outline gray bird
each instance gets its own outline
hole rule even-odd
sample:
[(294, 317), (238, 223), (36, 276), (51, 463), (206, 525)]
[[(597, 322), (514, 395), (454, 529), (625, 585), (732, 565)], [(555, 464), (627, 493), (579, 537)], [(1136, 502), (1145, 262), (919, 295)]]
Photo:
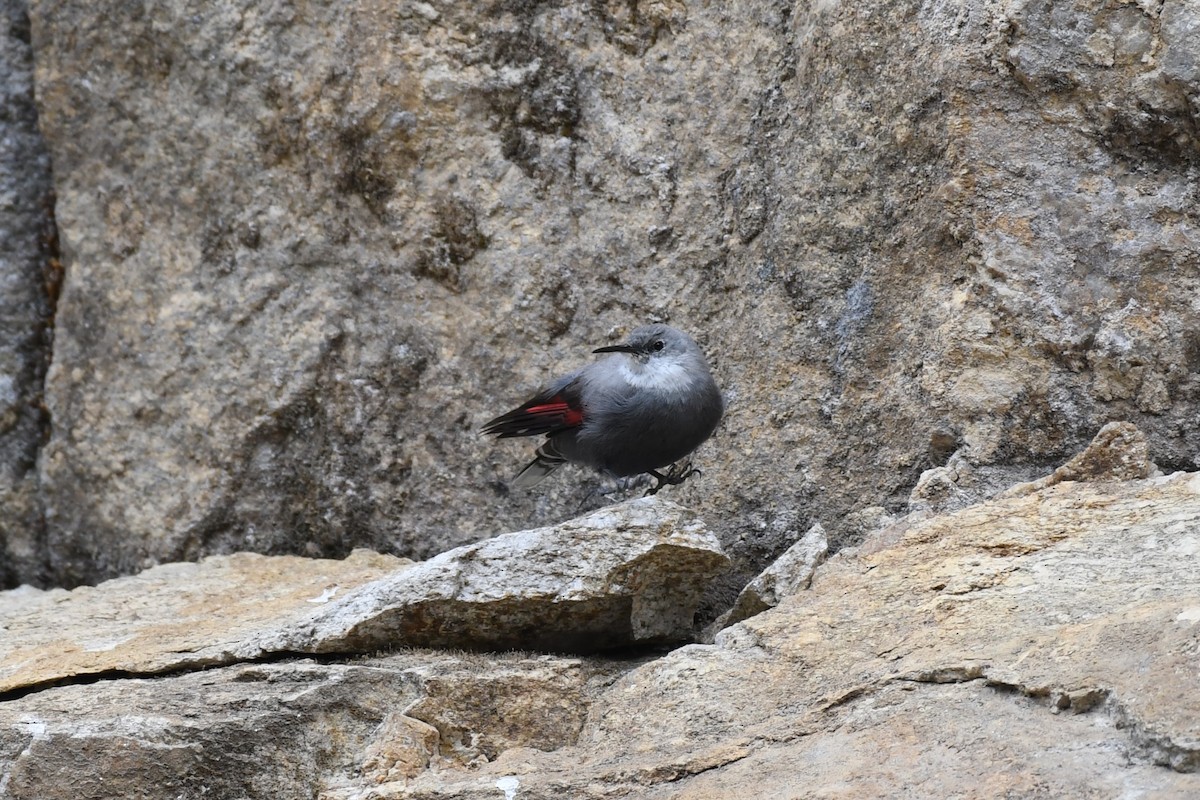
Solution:
[(613, 354), (554, 381), (523, 405), (486, 423), (482, 432), (502, 438), (547, 434), (533, 461), (514, 478), (512, 486), (524, 488), (537, 484), (566, 461), (580, 463), (617, 477), (648, 473), (658, 481), (646, 494), (654, 494), (664, 485), (677, 485), (698, 472), (689, 463), (662, 473), (658, 470), (681, 461), (712, 435), (724, 412), (723, 399), (701, 350), (689, 335), (661, 323), (635, 328), (624, 343), (598, 348), (592, 352)]

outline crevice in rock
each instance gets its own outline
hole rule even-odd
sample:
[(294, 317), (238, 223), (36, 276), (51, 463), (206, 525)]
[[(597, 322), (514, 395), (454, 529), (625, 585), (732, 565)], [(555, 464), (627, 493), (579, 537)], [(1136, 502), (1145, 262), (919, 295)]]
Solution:
[[(960, 683), (977, 682), (996, 693), (1024, 697), (1044, 703), (1051, 713), (1087, 714), (1099, 712), (1112, 721), (1114, 727), (1127, 732), (1132, 753), (1155, 765), (1186, 773), (1200, 771), (1200, 747), (1180, 743), (1167, 734), (1153, 730), (1132, 713), (1111, 689), (1095, 686), (1071, 689), (1048, 686), (1033, 686), (1001, 679), (989, 673), (985, 665), (954, 665), (896, 677), (888, 680), (916, 683)], [(855, 699), (861, 692), (847, 699)]]
[(623, 771), (605, 776), (614, 785), (622, 785), (644, 789), (644, 787), (673, 783), (728, 766), (749, 756), (755, 751), (752, 742), (731, 749), (717, 748), (707, 753), (701, 753), (686, 761), (680, 761), (657, 765), (651, 768), (642, 768), (631, 772)]
[(318, 654), (289, 651), (277, 651), (263, 654), (257, 657), (243, 658), (229, 661), (209, 659), (193, 662), (180, 662), (167, 668), (140, 670), (110, 669), (91, 673), (70, 675), (44, 681), (39, 681), (0, 692), (0, 703), (13, 701), (48, 690), (68, 686), (90, 685), (108, 681), (147, 679), (164, 679), (216, 669), (240, 666), (285, 663), (290, 661), (307, 660), (321, 665), (343, 663), (351, 659), (367, 657), (372, 654), (357, 652), (322, 653)]
[[(321, 665), (342, 664), (361, 659), (380, 657), (399, 650), (422, 650), (450, 655), (464, 655), (472, 653), (546, 655), (555, 655), (565, 658), (580, 658), (579, 654), (566, 652), (550, 653), (534, 650), (500, 650), (488, 649), (472, 650), (411, 647), (404, 646), (391, 651), (349, 649), (327, 652), (310, 652), (283, 650), (263, 653), (258, 656), (237, 658), (230, 660), (207, 658), (194, 661), (181, 661), (161, 669), (111, 669), (59, 677), (0, 691), (0, 703), (17, 700), (40, 692), (65, 686), (90, 685), (106, 681), (171, 678), (204, 671), (241, 666), (280, 664), (295, 661), (308, 661)], [(631, 646), (587, 656), (590, 661), (624, 665), (632, 669), (666, 656), (675, 649), (687, 645), (668, 646), (660, 644), (650, 644), (645, 646)]]

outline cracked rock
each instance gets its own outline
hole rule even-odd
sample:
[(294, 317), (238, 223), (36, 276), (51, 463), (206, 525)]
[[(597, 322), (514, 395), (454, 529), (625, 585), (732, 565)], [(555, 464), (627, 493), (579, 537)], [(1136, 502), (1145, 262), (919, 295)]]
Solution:
[(271, 649), (310, 652), (365, 651), (388, 643), (478, 649), (532, 649), (561, 652), (596, 652), (614, 648), (691, 640), (693, 614), (709, 581), (729, 563), (718, 542), (699, 519), (673, 503), (649, 497), (610, 507), (557, 526), (504, 535), (456, 549), (379, 580), (329, 604), (309, 620), (271, 640)]
[(819, 523), (811, 528), (790, 548), (769, 567), (750, 582), (740, 593), (723, 626), (731, 625), (775, 606), (785, 597), (807, 589), (818, 566), (824, 562), (828, 549), (828, 543), (824, 528)]
[(552, 750), (574, 743), (588, 708), (589, 684), (610, 681), (601, 670), (571, 658), (502, 655), (487, 658), (415, 651), (343, 664), (322, 664), (309, 660), (235, 665), (157, 679), (117, 679), (49, 689), (0, 704), (0, 797), (10, 800), (112, 800), (116, 798), (285, 798), (317, 796), (315, 788), (365, 782), (373, 784), (413, 777), (428, 768), (450, 768), (485, 762), (497, 752), (519, 746)]
[(0, 609), (0, 692), (103, 674), (150, 674), (258, 659), (277, 653), (365, 653), (401, 646), (594, 652), (615, 648), (690, 640), (694, 610), (709, 579), (728, 562), (715, 539), (697, 518), (669, 501), (645, 498), (599, 511), (556, 527), (512, 533), (453, 550), (420, 564), (360, 550), (343, 561), (242, 555), (212, 557), (197, 564), (168, 564), (132, 576), (70, 591), (15, 590), (4, 594)]
[[(1200, 647), (1200, 473), (1130, 481), (1068, 482), (935, 516), (910, 517), (871, 549), (843, 550), (817, 569), (807, 590), (779, 597), (777, 605), (720, 631), (711, 645), (689, 644), (665, 654), (625, 658), (406, 651), (381, 657), (297, 659), (293, 653), (259, 654), (260, 662), (136, 679), (98, 672), (86, 685), (26, 685), (0, 701), (0, 796), (23, 800), (208, 797), (237, 798), (315, 797), (324, 800), (468, 800), (637, 797), (706, 800), (788, 796), (798, 786), (835, 787), (844, 798), (927, 797), (1191, 797), (1200, 794), (1200, 707), (1194, 687)], [(177, 630), (217, 625), (226, 635), (206, 637), (230, 652), (264, 614), (254, 602), (206, 603), (202, 568), (175, 583), (153, 570), (133, 579), (169, 607), (109, 605), (104, 595), (136, 584), (109, 583), (83, 594), (23, 592), (4, 596), (16, 606), (38, 605), (39, 624), (18, 628), (5, 616), (5, 669), (37, 651), (20, 643), (55, 642), (64, 668), (122, 645), (105, 626), (145, 627), (172, 652), (186, 650)], [(298, 586), (262, 606), (317, 606), (279, 626), (291, 642), (370, 640), (344, 624), (356, 607), (389, 614), (380, 596), (399, 597), (397, 578), (421, 569), (363, 553), (345, 562), (280, 561), (268, 584), (294, 574)], [(517, 581), (531, 553), (528, 532), (458, 553), (460, 589), (480, 594), (485, 573)], [(691, 517), (651, 500), (613, 509), (643, 549), (680, 538)], [(563, 550), (625, 535), (601, 515), (580, 520), (558, 541)], [(78, 611), (74, 596), (87, 601), (94, 638), (73, 640), (65, 620)], [(258, 558), (234, 575), (244, 597), (257, 596), (253, 566), (266, 572), (273, 560)], [(526, 569), (542, 586), (550, 561), (574, 558), (564, 551)], [(431, 591), (442, 585), (443, 565), (425, 575)], [(656, 513), (675, 524), (644, 526)], [(329, 598), (330, 579), (346, 587)], [(516, 563), (495, 555), (522, 552)]]

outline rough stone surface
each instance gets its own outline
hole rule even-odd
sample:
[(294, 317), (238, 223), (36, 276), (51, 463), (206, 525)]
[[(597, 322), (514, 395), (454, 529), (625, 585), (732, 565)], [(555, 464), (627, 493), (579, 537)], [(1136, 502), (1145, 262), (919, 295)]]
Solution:
[(924, 472), (910, 494), (909, 509), (916, 512), (953, 511), (994, 496), (1016, 496), (1052, 486), (1064, 481), (1122, 481), (1156, 476), (1162, 473), (1150, 458), (1148, 440), (1144, 433), (1128, 422), (1112, 422), (1103, 427), (1084, 450), (1048, 474), (1012, 485), (1005, 485), (1020, 473), (1010, 469), (1004, 470), (982, 468), (972, 465), (961, 454), (955, 453), (944, 466), (933, 468)]
[[(719, 633), (713, 643), (620, 660), (519, 654), (463, 654), (411, 651), (319, 663), (282, 654), (269, 661), (138, 679), (103, 674), (82, 685), (12, 687), (0, 697), (0, 796), (44, 800), (318, 797), (322, 800), (553, 800), (557, 798), (724, 798), (796, 796), (798, 786), (814, 797), (1183, 798), (1200, 794), (1200, 698), (1194, 690), (1200, 650), (1200, 472), (1135, 481), (1067, 482), (937, 516), (913, 514), (858, 548), (845, 549), (817, 568), (810, 587)], [(248, 603), (231, 609), (237, 617), (254, 608)]]
[(219, 2), (204, 5), (36, 0), (31, 4), (41, 120), (53, 157), (66, 276), (46, 397), (55, 425), (41, 462), (53, 580), (71, 584), (234, 549), (340, 556), (359, 545), (420, 558), (490, 534), (573, 517), (596, 479), (570, 470), (532, 493), (509, 494), (503, 485), (527, 456), (526, 445), (483, 441), (477, 425), (637, 323), (661, 318), (697, 333), (731, 402), (723, 429), (696, 455), (704, 477), (671, 492), (707, 517), (737, 562), (728, 596), (819, 521), (836, 550), (864, 534), (852, 515), (869, 507), (901, 514), (921, 473), (955, 455), (973, 468), (1025, 480), (1080, 449), (1109, 420), (1129, 420), (1146, 433), (1151, 459), (1168, 469), (1191, 468), (1200, 449), (1198, 266), (1196, 5), (1082, 2), (792, 4), (758, 0), (713, 4), (378, 2), (295, 7)]
[(1146, 478), (1162, 474), (1150, 459), (1148, 443), (1144, 434), (1128, 422), (1112, 422), (1101, 429), (1086, 449), (1072, 458), (1049, 475), (1035, 481), (1016, 485), (1002, 493), (1003, 497), (1026, 494), (1067, 481), (1121, 481)]
[(849, 798), (957, 796), (992, 797), (1187, 797), (1200, 791), (1200, 701), (1193, 689), (1200, 657), (1200, 473), (1119, 484), (1069, 483), (915, 522), (897, 544), (871, 553), (840, 553), (818, 569), (810, 589), (785, 598), (779, 606), (722, 631), (715, 644), (686, 646), (623, 675), (595, 701), (576, 745), (548, 754), (513, 749), (473, 773), (423, 773), (407, 783), (342, 789), (327, 796), (339, 800), (496, 797), (497, 780), (517, 780), (520, 798), (582, 797), (736, 798), (754, 785), (757, 797), (789, 797), (802, 785), (814, 796)]
[[(280, 630), (309, 621), (321, 606), (405, 565), (403, 560), (358, 550), (343, 561), (241, 554), (208, 558), (201, 562), (162, 565), (134, 576), (109, 581), (97, 586), (41, 591), (24, 588), (0, 594), (0, 692), (110, 673), (152, 674), (253, 660), (272, 652), (267, 642), (280, 636)], [(299, 653), (314, 643), (291, 640)]]
[[(494, 655), (487, 663), (447, 654), (413, 652), (341, 664), (322, 664), (306, 661), (230, 666), (163, 679), (124, 679), (50, 689), (0, 704), (0, 796), (14, 800), (147, 800), (151, 798), (314, 798), (322, 788), (399, 779), (429, 769), (457, 768), (514, 747), (554, 749), (575, 741), (586, 713), (589, 684), (610, 682), (604, 667), (563, 658)], [(504, 690), (490, 695), (486, 691), (499, 682)]]
[(743, 589), (727, 616), (720, 623), (720, 627), (727, 627), (775, 606), (785, 597), (808, 588), (817, 567), (825, 560), (828, 550), (828, 541), (823, 527), (817, 523), (801, 539)]
[(0, 0), (0, 590), (24, 581), (43, 581), (47, 558), (42, 539), (42, 515), (37, 489), (36, 455), (44, 437), (46, 419), (41, 407), (42, 385), (49, 357), (51, 298), (57, 280), (49, 156), (38, 130), (33, 84), (33, 59), (25, 0)]
[(707, 582), (728, 563), (715, 539), (696, 518), (669, 502), (646, 498), (599, 511), (557, 527), (508, 534), (453, 550), (420, 565), (362, 550), (341, 561), (239, 554), (153, 568), (140, 574), (74, 590), (14, 590), (0, 594), (0, 692), (106, 674), (148, 674), (221, 665), (285, 654), (367, 653), (402, 646), (590, 652), (692, 640), (694, 613)]
[(613, 506), (553, 527), (503, 535), (449, 551), (410, 569), (394, 573), (326, 605), (305, 623), (286, 630), (270, 647), (276, 651), (327, 652), (363, 651), (393, 642), (407, 645), (500, 650), (519, 648), (578, 653), (693, 640), (695, 611), (710, 581), (729, 566), (718, 542), (698, 518), (673, 503), (649, 497)]

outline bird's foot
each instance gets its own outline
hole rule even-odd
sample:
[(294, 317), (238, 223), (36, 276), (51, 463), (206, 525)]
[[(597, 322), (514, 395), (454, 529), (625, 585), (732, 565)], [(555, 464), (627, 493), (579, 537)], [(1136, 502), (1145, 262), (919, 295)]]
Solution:
[(664, 474), (654, 470), (649, 470), (647, 474), (651, 475), (658, 481), (656, 485), (647, 490), (644, 496), (650, 496), (655, 494), (665, 485), (679, 485), (693, 475), (702, 475), (701, 471), (692, 467), (691, 461), (672, 464)]
[(591, 501), (598, 498), (607, 499), (615, 495), (620, 495), (637, 489), (649, 483), (649, 477), (645, 474), (618, 478), (604, 482), (596, 486), (586, 493), (580, 503), (577, 510), (581, 510)]

